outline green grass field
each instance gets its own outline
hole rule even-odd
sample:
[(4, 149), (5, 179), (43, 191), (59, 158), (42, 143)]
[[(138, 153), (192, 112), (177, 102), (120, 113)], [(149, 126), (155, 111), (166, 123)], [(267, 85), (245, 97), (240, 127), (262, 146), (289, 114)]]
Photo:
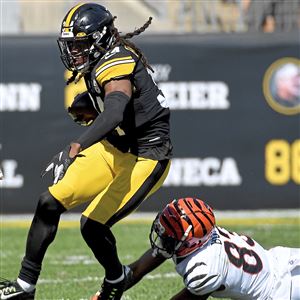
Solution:
[[(37, 289), (36, 300), (68, 300), (81, 300), (88, 299), (98, 289), (103, 278), (103, 271), (94, 258), (91, 252), (85, 244), (81, 236), (78, 223), (65, 221), (61, 225), (55, 240), (48, 250), (44, 261), (43, 268)], [(258, 241), (266, 248), (278, 245), (282, 245), (290, 247), (300, 247), (299, 228), (299, 219), (295, 218), (288, 219), (250, 220), (221, 220), (218, 224), (230, 230), (249, 235)], [(167, 300), (183, 287), (182, 281), (176, 274), (172, 262), (168, 261), (163, 265), (145, 277), (143, 281), (124, 294), (124, 300)], [(20, 262), (24, 254), (26, 236), (28, 229), (28, 223), (18, 223), (1, 222), (0, 239), (0, 276), (5, 278), (12, 279), (16, 278), (20, 267)], [(113, 230), (118, 242), (119, 256), (123, 263), (128, 264), (140, 256), (149, 246), (148, 236), (150, 227), (150, 222), (136, 221), (134, 222), (123, 222), (115, 226)]]

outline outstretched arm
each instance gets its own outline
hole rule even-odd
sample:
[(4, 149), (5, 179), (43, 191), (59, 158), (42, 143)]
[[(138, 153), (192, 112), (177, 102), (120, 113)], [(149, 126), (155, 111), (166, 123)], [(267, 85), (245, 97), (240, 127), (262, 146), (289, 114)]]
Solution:
[(131, 288), (133, 286), (141, 280), (144, 276), (152, 271), (162, 264), (162, 263), (167, 259), (161, 256), (154, 256), (153, 254), (153, 250), (149, 249), (137, 260), (128, 266), (130, 267), (130, 268), (133, 272), (133, 276), (128, 285), (126, 288), (127, 289)]
[[(131, 278), (126, 287), (126, 291), (132, 287), (140, 281), (144, 276), (152, 271), (161, 265), (161, 264), (167, 259), (160, 255), (156, 256), (153, 253), (153, 249), (148, 249), (139, 259), (129, 265), (129, 266), (133, 273)], [(198, 296), (191, 293), (185, 288), (177, 294), (172, 297), (171, 300), (204, 300), (208, 299), (209, 295)]]
[[(133, 276), (129, 283), (126, 287), (127, 290), (139, 282), (144, 276), (152, 271), (162, 264), (166, 259), (162, 256), (153, 256), (153, 250), (149, 249), (136, 261), (129, 265), (130, 268), (133, 272)], [(177, 294), (172, 297), (171, 300), (204, 300), (208, 299), (209, 295), (197, 296), (191, 293), (185, 288)]]

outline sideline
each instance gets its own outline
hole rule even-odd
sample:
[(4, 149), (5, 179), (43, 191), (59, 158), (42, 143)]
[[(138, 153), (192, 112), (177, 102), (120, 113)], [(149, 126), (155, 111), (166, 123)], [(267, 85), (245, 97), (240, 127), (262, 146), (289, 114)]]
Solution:
[[(290, 209), (288, 210), (251, 210), (229, 211), (220, 211), (216, 210), (214, 211), (218, 225), (222, 226), (235, 225), (272, 225), (276, 224), (285, 225), (296, 225), (300, 226), (300, 209)], [(0, 215), (0, 228), (25, 228), (29, 227), (33, 216), (32, 214), (8, 215)], [(129, 215), (118, 223), (133, 224), (151, 224), (157, 214), (154, 212), (139, 212)], [(61, 216), (60, 227), (63, 228), (74, 228), (79, 226), (80, 220), (80, 213), (67, 213)]]

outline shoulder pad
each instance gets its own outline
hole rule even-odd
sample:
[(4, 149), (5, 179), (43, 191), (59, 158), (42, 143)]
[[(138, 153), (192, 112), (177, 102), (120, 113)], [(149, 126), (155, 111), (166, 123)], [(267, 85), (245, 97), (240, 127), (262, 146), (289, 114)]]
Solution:
[(127, 76), (133, 73), (136, 63), (137, 58), (133, 52), (128, 49), (126, 49), (122, 46), (117, 46), (111, 50), (106, 53), (101, 59), (95, 68), (94, 73), (95, 71), (95, 77), (100, 86), (103, 86), (104, 83), (114, 78), (119, 79)]

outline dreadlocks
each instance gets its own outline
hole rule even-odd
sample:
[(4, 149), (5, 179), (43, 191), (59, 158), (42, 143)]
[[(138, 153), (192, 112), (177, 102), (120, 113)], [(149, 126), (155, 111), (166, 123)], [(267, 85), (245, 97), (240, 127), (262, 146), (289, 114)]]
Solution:
[(131, 33), (127, 33), (127, 34), (121, 36), (119, 33), (118, 29), (116, 28), (113, 29), (113, 36), (115, 39), (112, 45), (109, 49), (109, 50), (119, 45), (124, 45), (129, 47), (134, 50), (141, 60), (144, 65), (153, 72), (155, 71), (152, 68), (149, 64), (146, 58), (140, 49), (133, 43), (127, 40), (130, 39), (134, 36), (138, 35), (143, 32), (148, 28), (152, 21), (152, 17), (149, 17), (148, 21), (141, 27), (137, 29)]
[[(130, 33), (128, 33), (124, 35), (120, 35), (120, 33), (116, 27), (113, 27), (112, 32), (113, 42), (110, 47), (106, 50), (104, 48), (100, 47), (99, 48), (100, 51), (104, 54), (110, 50), (120, 45), (124, 45), (129, 47), (130, 48), (138, 55), (145, 67), (149, 69), (153, 72), (154, 72), (153, 68), (148, 63), (147, 59), (141, 50), (133, 43), (127, 40), (130, 39), (134, 36), (141, 34), (143, 32), (148, 28), (152, 21), (152, 17), (149, 17), (148, 21), (141, 27), (137, 29)], [(80, 77), (77, 77), (78, 73), (76, 70), (72, 72), (72, 76), (68, 79), (66, 83), (67, 85), (73, 82), (77, 83), (85, 74), (83, 73), (78, 76)], [(116, 18), (115, 16), (113, 20), (117, 19)]]

